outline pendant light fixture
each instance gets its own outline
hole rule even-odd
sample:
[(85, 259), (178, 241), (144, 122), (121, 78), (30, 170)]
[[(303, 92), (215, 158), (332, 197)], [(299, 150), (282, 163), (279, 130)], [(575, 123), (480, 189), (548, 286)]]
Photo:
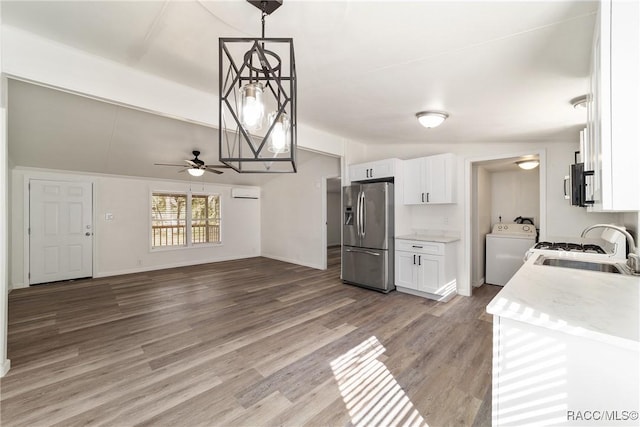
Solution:
[(262, 38), (219, 38), (219, 160), (240, 173), (265, 173), (296, 172), (296, 84), (295, 63), (292, 38), (265, 38), (265, 18), (282, 5), (282, 0), (260, 1), (246, 0), (252, 5), (260, 9), (262, 18)]

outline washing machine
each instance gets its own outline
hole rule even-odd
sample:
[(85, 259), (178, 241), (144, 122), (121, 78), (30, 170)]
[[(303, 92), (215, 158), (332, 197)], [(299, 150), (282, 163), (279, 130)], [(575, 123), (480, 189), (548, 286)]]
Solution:
[(493, 226), (492, 233), (486, 235), (486, 248), (485, 255), (486, 259), (485, 278), (485, 282), (489, 284), (504, 286), (524, 263), (523, 258), (527, 251), (535, 245), (536, 235), (536, 230), (534, 225), (529, 224), (507, 223), (498, 223)]

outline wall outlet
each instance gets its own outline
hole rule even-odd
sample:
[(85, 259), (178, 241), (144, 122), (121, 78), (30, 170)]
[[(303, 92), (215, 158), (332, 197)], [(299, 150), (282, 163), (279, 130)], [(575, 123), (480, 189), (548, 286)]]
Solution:
[(449, 222), (449, 218), (448, 217), (445, 217), (443, 218), (443, 222), (446, 226)]
[(137, 266), (142, 266), (143, 263), (141, 259), (137, 259)]
[(109, 212), (110, 213), (105, 213), (105, 221), (112, 221), (114, 218), (114, 214)]

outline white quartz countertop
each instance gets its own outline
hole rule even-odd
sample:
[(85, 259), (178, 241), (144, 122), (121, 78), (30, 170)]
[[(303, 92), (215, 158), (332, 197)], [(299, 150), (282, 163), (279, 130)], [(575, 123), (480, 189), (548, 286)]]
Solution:
[(534, 264), (540, 254), (534, 254), (494, 298), (487, 307), (487, 313), (539, 326), (636, 350), (640, 348), (640, 277)]
[(396, 236), (395, 239), (406, 240), (411, 240), (429, 242), (446, 243), (450, 243), (461, 239), (457, 236), (449, 235), (435, 234), (415, 233), (417, 234), (412, 234), (400, 236)]

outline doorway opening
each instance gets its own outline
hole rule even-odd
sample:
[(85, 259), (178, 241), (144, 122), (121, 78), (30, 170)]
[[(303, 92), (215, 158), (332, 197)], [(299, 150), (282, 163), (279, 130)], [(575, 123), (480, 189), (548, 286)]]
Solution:
[(342, 228), (341, 206), (342, 200), (342, 182), (340, 177), (331, 177), (326, 179), (326, 218), (325, 222), (326, 226), (326, 257), (325, 268), (336, 268), (340, 272), (341, 254)]
[[(469, 296), (473, 287), (479, 287), (486, 282), (486, 264), (487, 260), (486, 245), (487, 236), (495, 225), (501, 223), (533, 223), (538, 234), (546, 228), (546, 187), (545, 154), (544, 150), (467, 160), (466, 165), (468, 187), (466, 197), (467, 205), (465, 209), (466, 223), (466, 243), (465, 247), (469, 278)], [(515, 163), (525, 159), (539, 161), (539, 166), (529, 170), (522, 169)], [(521, 257), (515, 254), (521, 260), (524, 256), (524, 252)]]

